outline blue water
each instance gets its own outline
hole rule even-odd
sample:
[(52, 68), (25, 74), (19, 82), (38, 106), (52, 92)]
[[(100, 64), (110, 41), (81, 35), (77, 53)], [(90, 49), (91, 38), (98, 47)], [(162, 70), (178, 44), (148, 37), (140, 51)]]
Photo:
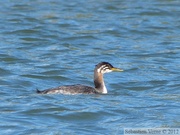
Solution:
[[(168, 127), (176, 128), (180, 127), (180, 66), (180, 20), (179, 16), (180, 10), (180, 0), (165, 0), (161, 1), (153, 0), (140, 1), (126, 0), (89, 0), (85, 1), (81, 0), (76, 1), (50, 0), (18, 1), (8, 0), (6, 1), (0, 1), (0, 80), (0, 134), (13, 135), (35, 134), (50, 135), (73, 134), (123, 134), (123, 128), (164, 128)], [(40, 95), (36, 94), (36, 88), (41, 90), (62, 85), (75, 84), (82, 84), (93, 86), (93, 70), (95, 65), (103, 60), (109, 62), (114, 66), (124, 69), (124, 72), (118, 73), (110, 73), (105, 75), (105, 80), (108, 91), (108, 95)]]

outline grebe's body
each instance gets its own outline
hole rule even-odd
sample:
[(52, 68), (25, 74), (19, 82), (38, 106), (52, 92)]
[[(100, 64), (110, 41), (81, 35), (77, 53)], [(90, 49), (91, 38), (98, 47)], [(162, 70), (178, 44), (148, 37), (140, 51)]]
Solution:
[(78, 84), (76, 85), (68, 85), (62, 86), (55, 88), (48, 89), (43, 91), (37, 91), (38, 93), (45, 94), (96, 94), (98, 93), (95, 88), (88, 86), (86, 86)]
[(96, 66), (94, 70), (94, 82), (95, 88), (88, 86), (78, 84), (76, 85), (70, 85), (60, 86), (56, 88), (47, 89), (42, 91), (37, 90), (37, 93), (42, 94), (105, 94), (107, 93), (107, 89), (104, 82), (103, 75), (105, 73), (111, 72), (114, 71), (124, 71), (121, 69), (113, 67), (110, 63), (106, 62), (102, 62), (97, 65)]

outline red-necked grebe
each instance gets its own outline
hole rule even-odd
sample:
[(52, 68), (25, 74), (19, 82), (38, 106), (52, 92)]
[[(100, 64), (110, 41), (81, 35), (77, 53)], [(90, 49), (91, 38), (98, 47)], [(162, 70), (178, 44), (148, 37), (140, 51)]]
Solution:
[(77, 84), (78, 85), (69, 85), (61, 86), (54, 88), (47, 89), (42, 91), (37, 90), (37, 93), (42, 94), (105, 94), (107, 93), (107, 89), (104, 82), (103, 75), (104, 73), (108, 73), (114, 71), (120, 72), (124, 70), (117, 68), (113, 67), (110, 63), (106, 62), (102, 62), (97, 65), (96, 66), (94, 70), (94, 82), (95, 88), (93, 87)]

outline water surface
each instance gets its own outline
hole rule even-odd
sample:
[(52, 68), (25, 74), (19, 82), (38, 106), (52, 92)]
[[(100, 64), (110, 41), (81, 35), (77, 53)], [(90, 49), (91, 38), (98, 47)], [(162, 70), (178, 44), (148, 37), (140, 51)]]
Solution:
[[(180, 49), (179, 45), (180, 41), (180, 25), (179, 12), (180, 2), (177, 0), (169, 0), (159, 1), (155, 0), (139, 1), (111, 0), (65, 1), (61, 0), (57, 1), (52, 0), (18, 1), (9, 0), (0, 2), (0, 41), (0, 97), (1, 101), (0, 110), (0, 134), (50, 134), (54, 135), (59, 134), (123, 134), (123, 128), (145, 128), (180, 127), (180, 104), (180, 96), (179, 92), (180, 86)], [(105, 74), (105, 81), (109, 93), (106, 95), (36, 95), (36, 88), (43, 89), (54, 87), (61, 85), (76, 84), (84, 84), (93, 86), (93, 70), (95, 65), (102, 61), (107, 61), (116, 67), (123, 68), (125, 72)]]

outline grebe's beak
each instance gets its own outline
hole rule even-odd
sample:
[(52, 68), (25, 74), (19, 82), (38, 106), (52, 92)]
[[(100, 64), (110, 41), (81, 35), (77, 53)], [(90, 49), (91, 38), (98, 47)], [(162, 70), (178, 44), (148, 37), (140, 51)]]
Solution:
[(113, 68), (110, 69), (113, 71), (120, 72), (125, 71), (123, 69), (113, 67)]

